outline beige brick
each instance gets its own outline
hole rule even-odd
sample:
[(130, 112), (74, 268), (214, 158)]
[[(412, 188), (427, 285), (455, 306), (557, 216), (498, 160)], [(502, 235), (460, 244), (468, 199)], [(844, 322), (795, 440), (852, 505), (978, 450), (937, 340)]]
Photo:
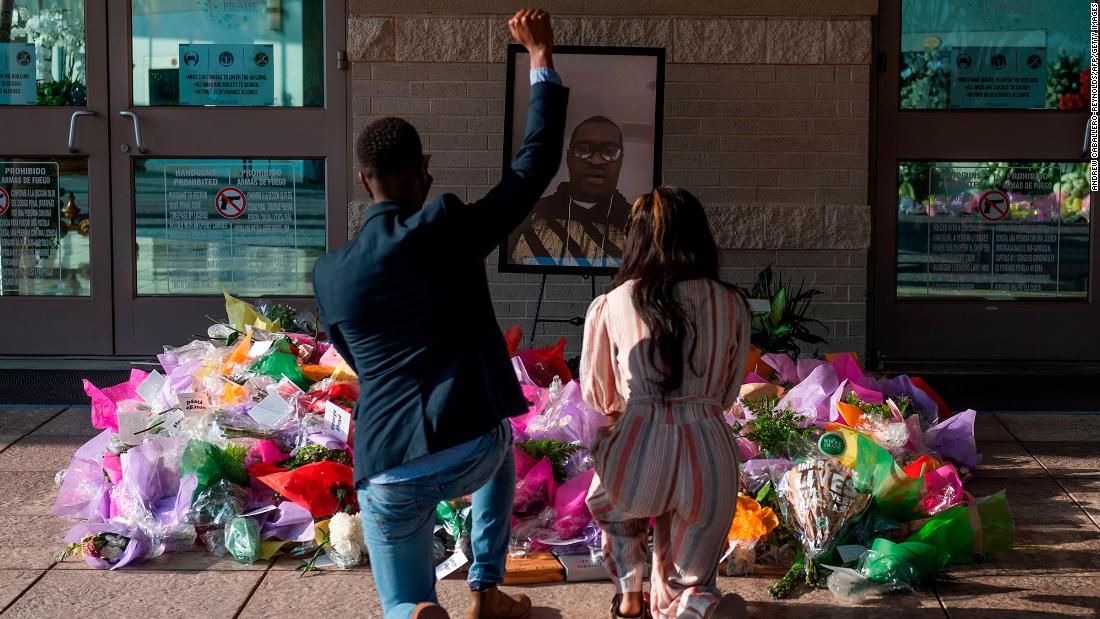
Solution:
[(425, 114), (431, 113), (429, 100), (424, 99), (402, 98), (376, 97), (371, 99), (371, 112), (375, 114), (392, 115)]
[(837, 136), (836, 139), (837, 146), (836, 150), (839, 152), (858, 153), (865, 153), (869, 152), (869, 137), (866, 135), (853, 135), (851, 136)]
[(472, 185), (485, 184), (486, 180), (486, 170), (483, 168), (459, 168), (435, 167), (432, 173), (436, 181), (445, 184), (452, 185)]
[[(441, 168), (461, 168), (470, 167), (469, 160), (469, 152), (463, 151), (453, 151), (445, 150), (432, 153), (430, 164), (434, 174), (435, 170)], [(442, 180), (437, 177), (436, 180)]]
[(499, 168), (502, 163), (502, 153), (495, 151), (471, 151), (468, 155), (468, 160), (471, 167)]
[[(489, 62), (506, 62), (508, 44), (515, 42), (506, 23), (511, 16), (498, 15), (489, 17), (486, 21), (489, 45)], [(554, 44), (559, 45), (580, 45), (582, 41), (582, 23), (579, 17), (560, 17), (554, 14), (551, 18), (554, 32)]]
[(835, 67), (824, 65), (799, 65), (787, 66), (781, 65), (775, 67), (776, 75), (776, 81), (781, 83), (798, 82), (824, 82), (826, 83), (835, 81)]
[(817, 84), (816, 89), (816, 98), (821, 99), (867, 100), (869, 97), (869, 84), (865, 83), (836, 83), (834, 84)]
[(618, 18), (585, 17), (583, 21), (583, 31), (582, 40), (585, 45), (659, 47), (672, 48), (672, 19)]
[(718, 76), (718, 81), (723, 82), (772, 82), (776, 80), (776, 66), (767, 64), (746, 64), (742, 65), (727, 65), (716, 67)]
[(766, 21), (761, 19), (677, 19), (676, 24), (676, 44), (674, 61), (678, 63), (749, 63), (765, 61), (766, 55), (765, 37), (766, 29)]
[(833, 152), (837, 150), (836, 145), (836, 138), (833, 136), (784, 136), (779, 138), (779, 151), (808, 152)]
[(497, 133), (502, 131), (504, 126), (504, 118), (500, 115), (489, 115), (491, 116), (474, 117), (469, 119), (469, 131), (475, 133)]
[(707, 118), (698, 120), (700, 133), (708, 135), (714, 134), (723, 135), (741, 135), (754, 133), (755, 121), (751, 119), (727, 118)]
[(867, 249), (871, 243), (871, 206), (843, 205), (825, 205), (825, 235), (828, 246), (838, 249)]
[(783, 119), (760, 119), (753, 121), (753, 133), (764, 135), (772, 135), (776, 136), (785, 135), (803, 135), (810, 132), (811, 120), (802, 118), (787, 118)]
[(347, 21), (347, 35), (348, 55), (352, 61), (375, 61), (394, 60), (395, 56), (394, 22), (393, 18), (371, 17), (359, 15), (352, 15)]
[(794, 20), (778, 19), (768, 19), (767, 24), (767, 62), (777, 64), (817, 64), (822, 62), (824, 57), (825, 21), (813, 19)]
[(718, 83), (702, 83), (698, 85), (698, 97), (705, 99), (736, 100), (752, 100), (758, 98), (758, 87), (766, 86), (754, 83), (736, 82), (722, 82)]
[(764, 235), (763, 217), (755, 204), (723, 204), (721, 205), (708, 205), (706, 209), (709, 222), (719, 248), (726, 249), (744, 249), (761, 248)]
[(806, 203), (808, 204), (813, 202), (813, 190), (806, 188), (780, 187), (760, 187), (758, 190), (758, 197), (763, 202), (792, 203)]
[(410, 122), (421, 132), (436, 133), (461, 133), (467, 131), (470, 123), (467, 118), (458, 116), (424, 115), (426, 116), (413, 116), (405, 118)]
[(867, 169), (867, 153), (861, 154), (837, 153), (814, 153), (807, 155), (807, 159), (808, 165), (814, 168), (825, 169)]
[(410, 92), (412, 96), (419, 97), (467, 97), (467, 86), (466, 82), (445, 82), (431, 81), (429, 82), (416, 82), (409, 84)]
[(720, 177), (720, 181), (723, 186), (736, 187), (773, 187), (777, 185), (779, 171), (773, 170), (743, 169), (727, 169), (721, 171)]
[(871, 24), (869, 20), (826, 20), (826, 49), (825, 62), (837, 64), (870, 64), (872, 55), (872, 45)]
[(869, 118), (869, 100), (852, 100), (850, 109), (852, 117), (863, 118)]
[(778, 175), (778, 185), (786, 187), (825, 187), (848, 186), (850, 179), (850, 172), (846, 170), (829, 170), (799, 169), (797, 170), (779, 170)]
[(506, 86), (505, 82), (497, 81), (480, 81), (476, 82), (468, 82), (466, 96), (473, 98), (499, 98), (505, 96), (506, 92)]
[(371, 65), (371, 79), (382, 80), (408, 81), (423, 80), (429, 80), (430, 69), (429, 65), (417, 64), (393, 63), (375, 63)]
[(691, 82), (672, 82), (665, 85), (665, 97), (668, 99), (696, 99), (700, 98), (700, 84)]
[(439, 115), (453, 115), (466, 116), (485, 115), (487, 108), (486, 100), (480, 99), (431, 99), (431, 113)]
[(823, 101), (805, 100), (803, 101), (772, 101), (759, 104), (764, 111), (763, 115), (782, 117), (832, 117), (836, 115), (836, 107), (832, 101)]
[[(850, 81), (857, 83), (870, 83), (871, 68), (870, 65), (863, 65), (861, 66), (854, 66), (849, 68), (850, 74)], [(837, 70), (841, 70), (839, 66)]]
[(664, 177), (663, 182), (667, 184), (682, 185), (691, 187), (708, 186), (713, 186), (718, 185), (719, 179), (719, 174), (717, 170), (697, 170), (679, 169), (677, 170), (666, 170), (663, 175)]
[(779, 169), (789, 168), (794, 169), (806, 166), (809, 159), (809, 155), (801, 153), (754, 153), (749, 155), (755, 164), (754, 167), (770, 169), (772, 168)]
[(501, 97), (496, 99), (486, 99), (486, 113), (492, 115), (504, 115), (505, 100)]
[(835, 135), (842, 134), (849, 135), (854, 134), (861, 135), (869, 133), (869, 125), (866, 119), (854, 119), (816, 118), (812, 120), (812, 132), (819, 134), (830, 134)]
[(428, 136), (428, 142), (431, 149), (484, 150), (486, 147), (486, 136), (477, 134), (459, 134), (439, 133)]
[(373, 80), (368, 79), (353, 81), (352, 88), (353, 97), (370, 97), (374, 96), (391, 97), (406, 97), (410, 95), (410, 83), (401, 81), (393, 81)]
[(804, 198), (795, 203), (785, 203), (785, 205), (766, 205), (760, 209), (764, 214), (764, 246), (781, 250), (788, 248), (809, 250), (822, 247), (825, 234), (824, 226), (826, 210)]
[(757, 188), (751, 187), (701, 187), (693, 188), (689, 187), (704, 204), (737, 203), (753, 203), (757, 202)]
[(721, 140), (720, 136), (693, 135), (692, 136), (674, 135), (669, 135), (664, 138), (663, 146), (665, 151), (684, 151), (717, 150), (720, 146)]
[(486, 62), (488, 57), (488, 47), (485, 20), (480, 18), (438, 17), (399, 17), (396, 26), (396, 59), (400, 61), (415, 62)]
[(865, 187), (828, 187), (818, 188), (815, 193), (815, 200), (822, 202), (830, 202), (846, 204), (861, 204), (867, 202), (867, 197), (868, 189)]
[(487, 63), (460, 63), (445, 62), (427, 65), (429, 69), (429, 77), (424, 79), (429, 79), (433, 81), (451, 81), (460, 76), (463, 81), (483, 81), (488, 80), (489, 67), (494, 66)]
[(725, 151), (742, 152), (774, 152), (779, 150), (779, 138), (768, 136), (754, 136), (725, 136), (721, 138), (721, 150)]
[(714, 82), (718, 81), (722, 70), (726, 68), (714, 65), (682, 64), (668, 64), (666, 67), (666, 81), (671, 82)]
[(699, 119), (681, 118), (665, 118), (663, 127), (665, 135), (691, 135), (700, 133), (701, 122)]

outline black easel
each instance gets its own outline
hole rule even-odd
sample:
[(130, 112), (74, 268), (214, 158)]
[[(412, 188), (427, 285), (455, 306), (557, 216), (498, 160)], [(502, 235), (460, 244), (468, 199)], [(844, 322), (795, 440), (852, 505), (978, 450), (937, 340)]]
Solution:
[[(575, 316), (572, 318), (541, 318), (541, 307), (543, 302), (548, 274), (543, 274), (541, 279), (540, 290), (530, 333), (529, 343), (533, 346), (535, 340), (537, 328), (540, 323), (567, 323), (577, 327), (583, 326), (585, 322), (585, 316)], [(581, 275), (582, 279), (590, 280), (591, 284), (591, 295), (593, 301), (596, 297), (596, 275)]]

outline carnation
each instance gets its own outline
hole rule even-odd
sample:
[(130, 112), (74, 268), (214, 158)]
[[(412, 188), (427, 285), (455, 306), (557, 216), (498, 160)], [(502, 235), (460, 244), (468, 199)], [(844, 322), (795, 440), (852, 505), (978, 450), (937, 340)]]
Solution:
[(337, 559), (337, 563), (344, 568), (355, 566), (361, 563), (362, 555), (366, 553), (361, 520), (359, 514), (351, 515), (344, 512), (337, 512), (331, 519), (329, 523), (330, 542)]

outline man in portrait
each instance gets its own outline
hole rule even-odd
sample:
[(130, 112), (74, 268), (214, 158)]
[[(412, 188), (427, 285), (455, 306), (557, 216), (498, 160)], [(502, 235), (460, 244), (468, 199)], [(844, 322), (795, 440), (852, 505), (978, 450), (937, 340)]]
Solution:
[(565, 156), (569, 177), (568, 181), (560, 183), (553, 193), (540, 199), (532, 215), (513, 235), (509, 247), (514, 264), (563, 266), (616, 267), (621, 260), (625, 241), (630, 204), (617, 188), (624, 155), (622, 131), (614, 122), (603, 116), (591, 116), (574, 127)]

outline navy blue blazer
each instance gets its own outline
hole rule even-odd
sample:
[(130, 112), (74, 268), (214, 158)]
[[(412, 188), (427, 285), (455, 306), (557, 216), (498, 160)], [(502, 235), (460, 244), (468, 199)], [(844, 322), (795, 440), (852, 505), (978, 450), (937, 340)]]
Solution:
[(508, 356), (489, 293), (484, 260), (530, 213), (560, 165), (569, 89), (545, 81), (532, 86), (525, 140), (510, 169), (484, 198), (466, 205), (453, 193), (435, 197), (416, 212), (403, 211), (396, 203), (382, 202), (369, 206), (360, 233), (345, 245), (318, 259), (313, 274), (316, 299), (321, 318), (338, 351), (359, 376), (361, 391), (355, 407), (354, 461), (356, 483), (407, 461), (466, 442), (487, 433), (505, 419), (528, 410)]

